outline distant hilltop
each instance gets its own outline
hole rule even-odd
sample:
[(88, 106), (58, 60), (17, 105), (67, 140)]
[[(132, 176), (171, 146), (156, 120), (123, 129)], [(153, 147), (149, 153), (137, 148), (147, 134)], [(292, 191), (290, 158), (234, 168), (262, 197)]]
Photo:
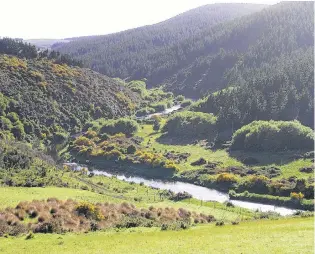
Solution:
[(51, 45), (62, 43), (66, 43), (70, 42), (70, 40), (64, 39), (30, 39), (26, 40), (22, 40), (24, 41), (34, 45), (39, 48), (42, 49), (49, 49), (53, 46)]

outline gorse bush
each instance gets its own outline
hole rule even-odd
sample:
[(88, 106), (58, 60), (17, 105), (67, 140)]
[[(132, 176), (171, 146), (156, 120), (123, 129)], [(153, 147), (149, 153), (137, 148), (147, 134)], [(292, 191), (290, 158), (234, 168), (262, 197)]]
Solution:
[(294, 200), (298, 200), (299, 201), (303, 199), (304, 198), (304, 194), (300, 193), (302, 192), (296, 193), (297, 192), (292, 192), (290, 195), (291, 199)]
[(312, 129), (308, 127), (304, 126), (297, 121), (256, 121), (244, 126), (238, 130), (234, 133), (231, 146), (231, 150), (263, 151), (280, 151), (284, 150), (305, 149), (313, 149), (314, 143), (314, 135)]
[(169, 118), (163, 128), (163, 131), (168, 133), (169, 135), (180, 136), (186, 136), (203, 137), (211, 139), (215, 137), (217, 132), (216, 127), (216, 118), (214, 115), (205, 113), (197, 112), (193, 112), (188, 111), (184, 112), (180, 112), (176, 113)]

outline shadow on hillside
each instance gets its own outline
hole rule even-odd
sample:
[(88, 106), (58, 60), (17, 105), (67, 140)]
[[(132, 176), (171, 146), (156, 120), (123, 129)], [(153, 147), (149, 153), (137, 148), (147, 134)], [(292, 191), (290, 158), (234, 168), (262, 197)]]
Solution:
[(234, 158), (246, 165), (249, 166), (264, 166), (274, 164), (278, 166), (284, 165), (299, 159), (303, 159), (303, 154), (304, 154), (308, 151), (298, 151), (276, 152), (256, 152), (234, 151), (229, 151), (229, 155)]

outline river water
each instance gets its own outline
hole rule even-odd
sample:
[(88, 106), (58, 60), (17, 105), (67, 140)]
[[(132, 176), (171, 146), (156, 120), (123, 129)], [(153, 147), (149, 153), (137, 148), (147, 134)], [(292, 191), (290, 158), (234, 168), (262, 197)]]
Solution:
[[(240, 207), (249, 209), (254, 210), (258, 210), (262, 212), (266, 212), (271, 211), (276, 212), (283, 216), (289, 215), (293, 214), (296, 210), (283, 207), (276, 206), (263, 204), (244, 201), (234, 200), (229, 200), (229, 196), (225, 193), (220, 192), (216, 190), (188, 183), (181, 182), (177, 181), (172, 182), (152, 179), (146, 179), (141, 177), (135, 176), (126, 176), (122, 174), (120, 175), (115, 175), (119, 180), (123, 180), (128, 182), (143, 183), (144, 185), (156, 188), (163, 190), (170, 190), (176, 193), (182, 192), (186, 191), (187, 193), (191, 194), (193, 198), (205, 201), (216, 201), (222, 203), (229, 201), (235, 205)], [(112, 177), (113, 175), (109, 173), (104, 171), (95, 170), (92, 172), (96, 175), (103, 175), (108, 177)]]
[(181, 105), (175, 105), (171, 107), (166, 109), (166, 110), (159, 112), (151, 114), (145, 115), (146, 116), (137, 117), (137, 119), (148, 119), (154, 117), (152, 116), (167, 115), (171, 113), (180, 109), (181, 109)]

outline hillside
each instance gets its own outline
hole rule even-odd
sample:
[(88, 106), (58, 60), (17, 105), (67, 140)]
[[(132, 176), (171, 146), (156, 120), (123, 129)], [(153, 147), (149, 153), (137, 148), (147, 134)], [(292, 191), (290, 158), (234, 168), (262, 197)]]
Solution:
[[(35, 54), (28, 58), (26, 54), (31, 48), (26, 45), (21, 44), (23, 49), (16, 51), (22, 54), (21, 58), (13, 55), (0, 54), (0, 102), (1, 108), (0, 112), (1, 116), (0, 125), (2, 130), (7, 130), (13, 133), (16, 138), (21, 140), (24, 139), (31, 140), (36, 136), (44, 139), (56, 133), (74, 133), (80, 130), (86, 122), (100, 117), (113, 118), (124, 116), (130, 114), (134, 109), (138, 101), (138, 96), (117, 81), (90, 70), (77, 67), (72, 67), (63, 63), (59, 63), (56, 59)], [(13, 42), (12, 45), (18, 45)]]
[[(314, 11), (312, 2), (283, 2), (264, 9), (258, 13), (216, 26), (211, 32), (204, 34), (197, 41), (188, 40), (179, 46), (182, 49), (191, 47), (190, 52), (186, 56), (184, 63), (177, 62), (171, 66), (169, 75), (173, 76), (166, 81), (168, 89), (187, 95), (196, 96), (204, 95), (207, 91), (216, 91), (231, 85), (237, 85), (248, 83), (250, 79), (259, 79), (259, 73), (265, 73), (267, 69), (275, 75), (281, 75), (274, 66), (285, 66), (285, 62), (283, 58), (292, 59), (300, 53), (294, 52), (300, 50), (309, 60), (309, 64), (313, 62), (313, 56), (312, 52), (314, 41), (313, 37), (314, 29)], [(174, 54), (168, 53), (169, 63), (171, 58), (176, 59), (177, 47), (170, 51)]]
[[(112, 77), (129, 78), (132, 80), (136, 79), (140, 79), (145, 77), (149, 79), (149, 85), (157, 84), (163, 81), (167, 76), (162, 74), (162, 68), (166, 69), (171, 65), (176, 63), (177, 59), (172, 59), (169, 62), (166, 58), (172, 48), (187, 40), (194, 41), (205, 33), (214, 26), (226, 21), (261, 10), (265, 6), (252, 4), (214, 4), (200, 7), (184, 13), (168, 20), (154, 25), (142, 27), (110, 35), (75, 38), (69, 43), (65, 44), (56, 44), (54, 48), (63, 53), (67, 53), (79, 59), (83, 60), (86, 65), (94, 70)], [(180, 49), (178, 57), (180, 61), (184, 60), (190, 48)], [(164, 60), (167, 60), (164, 65)]]
[(62, 53), (68, 53), (77, 58), (83, 60), (86, 65), (97, 71), (111, 76), (134, 79), (147, 78), (149, 86), (156, 85), (163, 83), (166, 89), (185, 96), (197, 98), (204, 95), (207, 91), (217, 91), (229, 85), (236, 85), (246, 83), (249, 78), (254, 79), (257, 72), (265, 72), (266, 68), (276, 71), (271, 66), (284, 64), (278, 61), (285, 57), (291, 59), (295, 51), (300, 50), (304, 51), (309, 48), (313, 48), (313, 22), (314, 11), (312, 2), (285, 2), (267, 7), (252, 5), (242, 5), (248, 8), (242, 8), (238, 5), (229, 4), (223, 5), (210, 5), (193, 10), (156, 25), (105, 36), (83, 38), (57, 47)]

